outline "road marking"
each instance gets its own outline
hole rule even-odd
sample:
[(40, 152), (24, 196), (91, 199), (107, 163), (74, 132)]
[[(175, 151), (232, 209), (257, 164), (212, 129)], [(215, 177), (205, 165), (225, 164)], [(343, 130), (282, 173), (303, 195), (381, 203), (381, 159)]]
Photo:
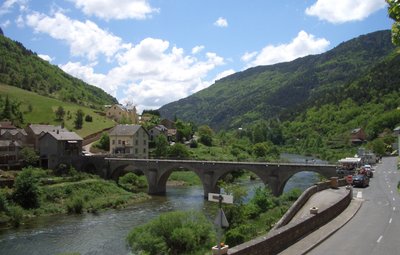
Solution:
[(393, 201), (395, 201), (395, 198), (393, 196)]
[(363, 192), (359, 191), (357, 193), (357, 198), (360, 199), (362, 198), (362, 193)]
[(390, 191), (392, 195), (393, 193), (392, 189), (391, 191)]
[(389, 223), (390, 225), (392, 222), (392, 218), (390, 218)]
[(382, 241), (383, 236), (382, 235), (378, 238), (377, 243), (380, 243), (381, 239)]
[(396, 209), (396, 207), (393, 207), (393, 211), (397, 210)]

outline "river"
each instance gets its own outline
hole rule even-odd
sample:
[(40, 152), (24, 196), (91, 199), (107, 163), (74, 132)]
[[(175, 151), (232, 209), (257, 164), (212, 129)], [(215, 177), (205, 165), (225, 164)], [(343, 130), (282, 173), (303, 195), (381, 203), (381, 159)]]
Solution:
[[(124, 240), (131, 229), (146, 222), (164, 212), (179, 210), (201, 210), (208, 213), (211, 203), (203, 199), (203, 191), (202, 186), (192, 186), (188, 187), (167, 187), (167, 196), (153, 196), (150, 200), (125, 209), (117, 210), (110, 210), (96, 214), (70, 215), (62, 215), (38, 217), (16, 229), (0, 229), (0, 255), (50, 255), (75, 252), (84, 255), (92, 255), (96, 254), (107, 255), (124, 255), (131, 254)], [(302, 172), (292, 177), (285, 186), (285, 191), (295, 188), (305, 189), (317, 181), (319, 176), (310, 172)], [(248, 188), (250, 195), (256, 186), (262, 185), (261, 181), (245, 181), (241, 183)], [(304, 158), (294, 155), (286, 154), (281, 156), (292, 162), (304, 162)]]

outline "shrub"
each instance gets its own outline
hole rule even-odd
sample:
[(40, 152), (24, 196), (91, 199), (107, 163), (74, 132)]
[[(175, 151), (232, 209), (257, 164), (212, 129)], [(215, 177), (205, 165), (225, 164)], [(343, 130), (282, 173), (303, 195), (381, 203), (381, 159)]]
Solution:
[(38, 208), (40, 204), (40, 192), (38, 184), (38, 178), (35, 178), (34, 174), (34, 170), (31, 168), (26, 168), (16, 177), (14, 185), (14, 190), (13, 197), (15, 202), (16, 202), (24, 208)]
[(128, 235), (127, 240), (131, 247), (136, 251), (143, 252), (146, 254), (192, 254), (199, 251), (207, 249), (212, 245), (215, 235), (213, 226), (202, 213), (195, 211), (176, 211), (174, 212), (164, 213), (157, 218), (151, 221), (146, 224), (132, 230)]
[(79, 195), (73, 195), (67, 202), (67, 209), (68, 213), (74, 213), (79, 214), (83, 213), (84, 205), (84, 199)]
[(8, 205), (9, 207), (6, 195), (1, 189), (0, 191), (0, 212), (8, 212)]
[(23, 209), (21, 207), (17, 206), (10, 206), (9, 209), (8, 215), (10, 216), (12, 225), (15, 227), (17, 227), (21, 224), (23, 217)]
[(119, 178), (118, 183), (120, 186), (126, 190), (133, 192), (139, 192), (139, 190), (147, 188), (147, 181), (145, 178), (145, 176), (139, 176), (135, 174), (130, 172)]
[(92, 122), (93, 119), (91, 115), (86, 115), (85, 117), (85, 121), (88, 122)]

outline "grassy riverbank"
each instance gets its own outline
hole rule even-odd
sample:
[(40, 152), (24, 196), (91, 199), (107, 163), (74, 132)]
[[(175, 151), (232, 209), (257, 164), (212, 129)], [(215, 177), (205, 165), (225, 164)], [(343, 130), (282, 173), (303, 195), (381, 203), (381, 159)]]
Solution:
[(18, 199), (18, 189), (15, 184), (13, 188), (4, 188), (0, 189), (0, 221), (1, 225), (12, 225), (17, 226), (22, 223), (27, 219), (41, 215), (45, 215), (71, 213), (95, 213), (109, 208), (117, 209), (146, 200), (150, 198), (146, 193), (142, 192), (132, 193), (122, 188), (113, 181), (109, 181), (98, 178), (100, 177), (72, 171), (63, 176), (55, 176), (53, 172), (36, 168), (23, 170), (20, 175), (25, 171), (29, 172), (28, 177), (19, 189), (26, 189), (25, 196), (36, 197), (35, 203), (29, 201)]

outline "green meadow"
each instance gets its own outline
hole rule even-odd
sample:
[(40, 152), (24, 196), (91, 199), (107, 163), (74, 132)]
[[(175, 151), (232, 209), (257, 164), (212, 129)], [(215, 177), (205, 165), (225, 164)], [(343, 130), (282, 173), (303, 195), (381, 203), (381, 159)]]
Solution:
[[(56, 120), (55, 112), (60, 105), (65, 109), (64, 124), (67, 129), (75, 132), (82, 137), (86, 136), (104, 129), (114, 126), (115, 122), (95, 112), (95, 110), (75, 104), (58, 100), (53, 98), (42, 96), (36, 93), (3, 84), (0, 84), (0, 95), (4, 96), (8, 95), (10, 99), (15, 100), (21, 103), (20, 109), (24, 115), (24, 124), (27, 125), (28, 123), (41, 124), (61, 125), (61, 121)], [(89, 115), (92, 117), (92, 122), (88, 122), (84, 121), (82, 129), (75, 130), (74, 126), (75, 114), (79, 108), (84, 112), (84, 116)]]

